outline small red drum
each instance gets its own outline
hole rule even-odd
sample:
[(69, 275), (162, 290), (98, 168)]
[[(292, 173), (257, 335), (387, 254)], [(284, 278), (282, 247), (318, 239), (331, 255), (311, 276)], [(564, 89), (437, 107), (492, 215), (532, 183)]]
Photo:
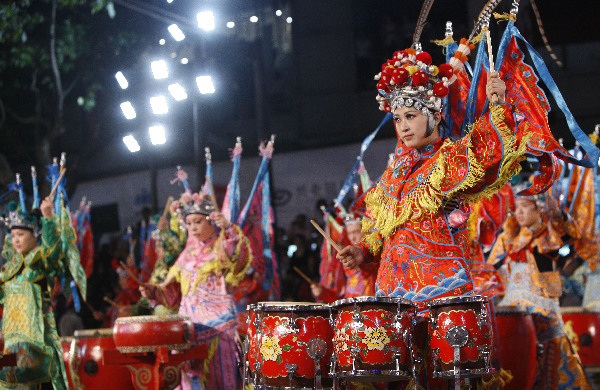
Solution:
[[(113, 389), (134, 390), (129, 370), (125, 367), (115, 366), (106, 366), (103, 362), (103, 352), (109, 350), (115, 350), (112, 329), (91, 329), (89, 330), (76, 330), (72, 341), (75, 345), (69, 344), (68, 350), (65, 341), (62, 345), (63, 349), (63, 358), (68, 365), (67, 368), (71, 388), (96, 389)], [(75, 352), (75, 355), (71, 355), (71, 346)]]
[(600, 310), (596, 309), (588, 309), (581, 307), (561, 307), (561, 312), (567, 334), (580, 358), (583, 365), (587, 371), (600, 372)]
[(509, 371), (514, 378), (504, 386), (504, 390), (511, 390), (532, 389), (535, 381), (537, 370), (537, 339), (536, 332), (533, 320), (530, 314), (525, 308), (517, 306), (497, 306), (494, 308), (498, 337), (500, 365), (502, 369)]
[(332, 309), (335, 313), (334, 332), (335, 353), (332, 359), (332, 370), (336, 378), (344, 378), (362, 382), (384, 382), (401, 380), (409, 378), (412, 374), (413, 358), (411, 345), (414, 327), (413, 321), (416, 308), (410, 301), (401, 298), (391, 297), (378, 297), (365, 296), (339, 300), (332, 303)]
[(262, 304), (252, 304), (247, 306), (247, 331), (246, 338), (244, 343), (246, 379), (251, 380), (255, 371), (260, 365), (260, 345), (261, 337), (260, 339), (261, 310)]
[(193, 326), (189, 317), (178, 315), (170, 315), (162, 316), (150, 315), (146, 316), (120, 317), (116, 320), (113, 329), (113, 335), (116, 348), (120, 353), (131, 353), (154, 352), (161, 346), (170, 350), (184, 350), (192, 348)]
[(76, 340), (72, 337), (60, 337), (61, 344), (62, 348), (62, 355), (63, 361), (65, 365), (67, 377), (69, 384), (69, 389), (74, 387), (72, 383), (70, 368), (71, 345), (73, 340)]
[(328, 375), (328, 366), (333, 350), (333, 330), (330, 322), (331, 318), (331, 311), (329, 305), (313, 303), (274, 302), (263, 302), (258, 311), (261, 320), (260, 333), (260, 363), (256, 370), (260, 370), (253, 384), (257, 386), (295, 388), (331, 387), (334, 383)]
[(483, 296), (466, 296), (462, 297), (450, 297), (433, 300), (426, 305), (430, 308), (429, 329), (429, 342), (431, 350), (433, 365), (433, 378), (439, 378), (476, 377), (491, 374), (495, 370), (490, 366), (493, 341), (493, 330), (487, 306), (488, 298)]

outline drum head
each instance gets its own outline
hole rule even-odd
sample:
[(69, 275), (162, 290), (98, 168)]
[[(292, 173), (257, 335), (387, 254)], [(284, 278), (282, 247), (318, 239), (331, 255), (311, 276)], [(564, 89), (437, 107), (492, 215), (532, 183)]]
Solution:
[(411, 306), (415, 306), (412, 302), (406, 299), (399, 297), (388, 297), (366, 296), (362, 296), (358, 297), (355, 297), (337, 300), (330, 305), (333, 307), (337, 307), (355, 303), (378, 304), (382, 303), (385, 304), (399, 304)]
[(73, 338), (74, 337), (78, 339), (85, 338), (94, 338), (109, 337), (113, 337), (113, 328), (101, 328), (99, 329), (91, 329), (79, 330), (75, 330)]
[(529, 311), (524, 307), (520, 306), (497, 306), (494, 308), (494, 312), (496, 316), (505, 316), (518, 315), (525, 316), (530, 315)]
[(480, 303), (487, 303), (489, 299), (487, 297), (479, 295), (474, 295), (470, 296), (454, 296), (435, 299), (427, 303), (427, 306), (431, 308), (432, 307), (445, 306), (455, 304)]
[(600, 308), (596, 307), (592, 308), (581, 307), (577, 306), (564, 306), (559, 308), (562, 315), (563, 314), (600, 314)]
[(276, 301), (271, 301), (269, 302), (260, 302), (259, 305), (261, 305), (260, 310), (267, 312), (292, 311), (301, 311), (324, 310), (329, 310), (329, 305), (327, 304), (311, 302), (290, 302), (284, 301), (280, 302)]

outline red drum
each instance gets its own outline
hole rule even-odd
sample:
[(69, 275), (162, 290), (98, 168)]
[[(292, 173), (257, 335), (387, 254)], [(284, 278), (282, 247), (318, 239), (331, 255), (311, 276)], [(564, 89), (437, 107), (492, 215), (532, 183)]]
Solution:
[(255, 379), (258, 372), (256, 368), (260, 367), (260, 349), (261, 345), (260, 328), (262, 310), (261, 312), (262, 304), (261, 303), (257, 304), (252, 304), (247, 306), (247, 332), (244, 344), (245, 360), (245, 378), (252, 381), (253, 373), (255, 373)]
[(488, 298), (483, 296), (466, 296), (462, 297), (450, 297), (433, 300), (427, 304), (430, 310), (429, 333), (429, 342), (431, 350), (433, 365), (433, 378), (439, 378), (476, 377), (491, 374), (495, 370), (490, 366), (492, 348), (493, 330), (487, 306)]
[(525, 308), (517, 306), (498, 306), (494, 307), (498, 337), (500, 366), (511, 373), (513, 379), (504, 386), (504, 390), (513, 390), (532, 389), (535, 381), (537, 370), (537, 340), (535, 327), (531, 315)]
[[(103, 362), (103, 352), (107, 350), (114, 350), (115, 348), (112, 329), (92, 329), (90, 330), (79, 330), (75, 331), (73, 339), (74, 345), (70, 343), (67, 350), (67, 339), (63, 343), (63, 358), (68, 365), (67, 368), (71, 388), (96, 389), (113, 389), (134, 390), (129, 370), (125, 367), (117, 366), (106, 366)], [(75, 356), (71, 354), (71, 346), (75, 352)]]
[(407, 379), (412, 375), (413, 359), (411, 343), (414, 329), (413, 319), (416, 308), (411, 302), (402, 298), (364, 296), (339, 300), (332, 303), (332, 309), (336, 315), (334, 326), (335, 335), (334, 339), (335, 347), (335, 353), (332, 359), (332, 371), (336, 378), (347, 378), (353, 381), (370, 382), (386, 382)]
[(69, 388), (74, 388), (71, 377), (70, 367), (71, 345), (73, 340), (76, 340), (72, 337), (60, 337), (61, 344), (62, 348), (62, 355), (63, 361), (65, 365), (67, 377), (68, 378)]
[(113, 329), (113, 336), (117, 351), (124, 353), (131, 353), (154, 352), (161, 346), (170, 350), (184, 350), (192, 348), (193, 326), (189, 317), (178, 315), (170, 315), (162, 316), (150, 315), (148, 316), (120, 317), (115, 322)]
[(333, 330), (330, 322), (331, 312), (329, 305), (312, 303), (274, 302), (265, 302), (258, 308), (260, 323), (260, 362), (256, 369), (260, 370), (253, 384), (261, 388), (266, 387), (312, 388), (331, 387), (334, 383), (327, 375), (330, 358), (333, 352)]
[(583, 365), (587, 371), (600, 372), (600, 310), (596, 309), (588, 309), (581, 307), (561, 307), (561, 313), (567, 334), (580, 358)]

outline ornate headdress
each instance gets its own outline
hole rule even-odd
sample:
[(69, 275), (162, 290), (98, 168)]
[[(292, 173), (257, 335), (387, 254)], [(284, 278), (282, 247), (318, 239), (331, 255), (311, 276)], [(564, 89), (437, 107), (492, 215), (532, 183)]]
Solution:
[(420, 44), (416, 44), (416, 49), (411, 48), (395, 52), (392, 59), (390, 59), (382, 65), (382, 71), (376, 75), (378, 95), (377, 99), (380, 105), (380, 110), (387, 112), (392, 112), (397, 108), (404, 106), (421, 110), (425, 116), (430, 112), (440, 112), (442, 108), (442, 99), (448, 95), (450, 85), (457, 79), (456, 74), (467, 59), (467, 55), (473, 47), (464, 39), (459, 47), (459, 55), (452, 58), (449, 63), (445, 63), (438, 66), (432, 65), (432, 58), (430, 54), (420, 50)]
[(529, 195), (527, 191), (533, 184), (531, 178), (535, 173), (523, 180), (523, 178), (519, 175), (514, 176), (511, 180), (511, 186), (516, 200), (527, 200), (535, 203), (538, 208), (543, 207), (544, 203), (544, 195), (539, 193)]
[(184, 218), (190, 214), (200, 214), (208, 216), (215, 210), (213, 203), (209, 200), (205, 198), (199, 193), (189, 194), (191, 193), (187, 192), (182, 194), (181, 198), (178, 202), (178, 208), (180, 213)]
[(362, 224), (363, 215), (357, 212), (346, 212), (348, 213), (343, 212), (340, 216), (341, 216), (346, 226), (354, 224)]
[[(6, 225), (8, 229), (19, 228), (31, 230), (35, 237), (40, 235), (41, 231), (41, 227), (39, 215), (27, 212), (25, 201), (25, 194), (23, 190), (23, 184), (21, 180), (20, 174), (16, 173), (16, 181), (9, 187), (19, 192), (20, 202), (12, 201), (8, 203), (8, 215), (3, 215), (1, 221)], [(37, 186), (34, 181), (34, 192), (37, 192)], [(34, 202), (34, 206), (37, 207), (37, 206)]]

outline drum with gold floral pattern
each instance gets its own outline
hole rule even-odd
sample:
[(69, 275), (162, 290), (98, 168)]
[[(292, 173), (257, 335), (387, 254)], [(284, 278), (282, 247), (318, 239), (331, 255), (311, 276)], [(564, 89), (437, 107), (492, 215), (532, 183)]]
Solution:
[(331, 387), (334, 383), (328, 374), (329, 361), (333, 351), (333, 330), (330, 323), (331, 313), (329, 305), (313, 303), (279, 302), (263, 302), (257, 311), (260, 319), (260, 360), (256, 367), (257, 374), (253, 384), (262, 388), (314, 388)]
[(246, 310), (247, 316), (247, 328), (246, 337), (244, 342), (245, 364), (245, 379), (249, 381), (253, 380), (252, 378), (256, 377), (256, 370), (260, 365), (260, 343), (261, 339), (260, 334), (260, 328), (262, 311), (260, 309), (262, 308), (262, 304), (254, 304), (248, 305)]
[(493, 342), (493, 330), (489, 313), (487, 307), (488, 297), (476, 296), (451, 297), (436, 299), (427, 304), (430, 310), (429, 325), (429, 343), (431, 350), (433, 366), (433, 378), (477, 377), (490, 374), (495, 371), (491, 364), (491, 357)]
[(412, 347), (412, 341), (414, 326), (415, 305), (411, 302), (402, 298), (394, 297), (368, 297), (364, 296), (338, 300), (332, 303), (332, 309), (335, 313), (334, 332), (334, 342), (335, 348), (332, 360), (332, 371), (337, 378), (363, 382), (386, 382), (407, 379), (412, 375), (413, 360)]

